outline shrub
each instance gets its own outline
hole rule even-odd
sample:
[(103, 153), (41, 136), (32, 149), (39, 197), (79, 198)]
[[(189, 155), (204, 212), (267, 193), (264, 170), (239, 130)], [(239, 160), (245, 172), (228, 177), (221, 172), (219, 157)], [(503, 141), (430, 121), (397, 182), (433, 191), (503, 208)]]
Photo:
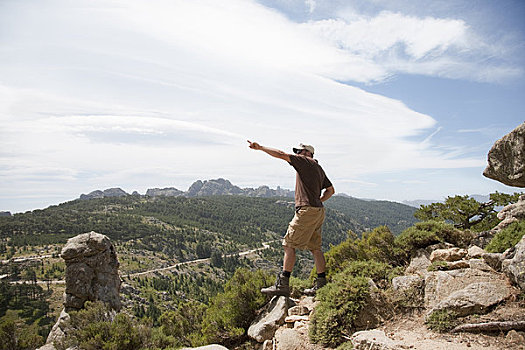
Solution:
[(219, 293), (212, 299), (204, 317), (202, 325), (203, 339), (204, 343), (227, 342), (235, 342), (241, 339), (247, 329), (256, 316), (256, 311), (264, 305), (268, 300), (266, 296), (260, 293), (260, 289), (269, 285), (274, 282), (273, 277), (261, 270), (253, 271), (244, 268), (240, 268), (235, 273), (233, 277), (227, 282), (223, 293)]
[(386, 263), (393, 263), (395, 260), (395, 254), (393, 249), (395, 238), (387, 226), (380, 226), (371, 231), (363, 233), (362, 238), (356, 241), (361, 253), (363, 260), (375, 260)]
[(453, 311), (451, 311), (444, 309), (438, 311), (432, 312), (428, 317), (425, 323), (429, 329), (439, 332), (445, 332), (450, 330), (455, 327), (457, 316)]
[(174, 339), (172, 343), (181, 346), (190, 346), (193, 344), (194, 340), (202, 337), (201, 330), (201, 326), (204, 315), (205, 315), (206, 305), (195, 301), (188, 301), (180, 304), (178, 306), (175, 310), (165, 312), (160, 318), (161, 330), (161, 334), (158, 334), (159, 341), (166, 341), (163, 337), (170, 337)]
[(501, 253), (510, 248), (516, 245), (522, 238), (525, 233), (525, 221), (519, 221), (511, 224), (507, 227), (496, 234), (489, 243), (485, 249), (488, 252), (497, 253)]
[(361, 260), (357, 261), (351, 261), (345, 262), (344, 267), (344, 273), (348, 276), (358, 276), (367, 278), (371, 278), (375, 283), (389, 284), (394, 277), (398, 276), (403, 275), (403, 268), (399, 267), (393, 267), (386, 263), (380, 262), (373, 260)]
[[(353, 232), (349, 231), (347, 240), (335, 246), (332, 246), (329, 251), (325, 253), (326, 265), (326, 271), (329, 277), (342, 269), (342, 263), (346, 261), (363, 259), (362, 255), (356, 242), (358, 240), (357, 236)], [(315, 277), (315, 267), (312, 272), (311, 277)]]
[(44, 344), (44, 338), (38, 334), (38, 327), (36, 324), (28, 325), (19, 317), (18, 312), (9, 309), (4, 316), (0, 318), (0, 349), (3, 350), (15, 349), (20, 350), (27, 350), (34, 349)]
[(367, 278), (359, 276), (352, 276), (343, 272), (334, 276), (333, 281), (318, 291), (316, 297), (319, 302), (312, 317), (309, 334), (312, 341), (327, 346), (336, 347), (342, 340), (342, 334), (352, 334), (353, 323), (361, 309), (365, 306), (367, 297), (369, 296), (369, 288)]
[(454, 244), (455, 246), (466, 247), (473, 237), (470, 231), (463, 231), (455, 228), (454, 226), (443, 221), (439, 221), (429, 220), (431, 221), (420, 222), (402, 232), (395, 240), (395, 247), (400, 259), (407, 261), (413, 253), (419, 249), (424, 248), (437, 243), (446, 242)]
[(64, 344), (58, 344), (57, 348), (65, 348), (76, 345), (82, 349), (108, 349), (131, 350), (140, 349), (147, 345), (148, 340), (150, 337), (150, 328), (135, 322), (131, 317), (124, 313), (120, 313), (116, 314), (101, 302), (86, 302), (85, 309), (75, 312), (70, 313), (71, 318), (70, 321), (73, 331), (66, 338)]
[[(365, 232), (361, 238), (358, 238), (353, 232), (349, 231), (349, 238), (345, 241), (336, 246), (333, 246), (325, 255), (328, 277), (341, 271), (345, 268), (348, 261), (369, 261), (373, 260), (392, 265), (397, 265), (399, 261), (394, 246), (395, 237), (386, 226), (380, 226), (369, 232)], [(315, 269), (311, 275), (312, 279), (315, 275)]]

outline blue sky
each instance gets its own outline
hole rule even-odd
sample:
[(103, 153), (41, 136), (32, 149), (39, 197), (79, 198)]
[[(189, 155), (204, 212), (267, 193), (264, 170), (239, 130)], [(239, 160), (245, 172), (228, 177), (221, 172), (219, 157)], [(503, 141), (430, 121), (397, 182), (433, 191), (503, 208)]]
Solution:
[(294, 189), (294, 170), (283, 162), (247, 148), (247, 139), (288, 151), (299, 142), (314, 144), (318, 158), (338, 191), (357, 197), (393, 200), (438, 199), (458, 194), (487, 194), (496, 190), (508, 193), (518, 191), (481, 176), (491, 144), (524, 121), (525, 99), (525, 4), (521, 1), (467, 1), (385, 0), (350, 1), (288, 0), (169, 1), (109, 0), (5, 0), (0, 3), (0, 161), (0, 210), (18, 212), (57, 204), (94, 190), (115, 187), (143, 193), (150, 187), (175, 187), (185, 191), (195, 180), (223, 177), (242, 187), (277, 186)]

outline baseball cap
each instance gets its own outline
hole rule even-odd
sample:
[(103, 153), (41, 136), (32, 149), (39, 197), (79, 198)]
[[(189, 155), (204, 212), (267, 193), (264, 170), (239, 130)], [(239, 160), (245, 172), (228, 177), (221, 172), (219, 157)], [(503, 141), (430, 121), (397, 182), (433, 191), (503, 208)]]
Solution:
[(309, 151), (313, 156), (314, 152), (314, 147), (310, 145), (305, 145), (307, 144), (300, 143), (297, 148), (293, 148), (293, 152), (297, 154), (298, 153), (303, 149)]

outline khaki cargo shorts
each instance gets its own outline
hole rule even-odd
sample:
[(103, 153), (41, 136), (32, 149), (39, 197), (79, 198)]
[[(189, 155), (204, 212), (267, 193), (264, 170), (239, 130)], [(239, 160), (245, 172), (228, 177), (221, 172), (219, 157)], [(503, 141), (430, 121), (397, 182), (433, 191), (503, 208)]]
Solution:
[(305, 206), (296, 211), (295, 216), (289, 224), (286, 234), (281, 245), (292, 248), (314, 250), (321, 250), (322, 236), (321, 237), (323, 223), (325, 216), (325, 207), (313, 207)]

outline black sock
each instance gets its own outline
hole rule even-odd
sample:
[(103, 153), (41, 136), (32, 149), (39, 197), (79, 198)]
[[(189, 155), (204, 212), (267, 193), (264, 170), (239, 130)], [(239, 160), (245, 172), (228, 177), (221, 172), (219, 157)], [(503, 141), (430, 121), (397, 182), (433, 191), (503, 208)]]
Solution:
[(287, 271), (284, 271), (283, 269), (282, 274), (282, 275), (286, 277), (290, 277), (291, 276), (291, 272)]
[(317, 276), (319, 278), (326, 278), (326, 273), (324, 272), (320, 273), (318, 273)]

